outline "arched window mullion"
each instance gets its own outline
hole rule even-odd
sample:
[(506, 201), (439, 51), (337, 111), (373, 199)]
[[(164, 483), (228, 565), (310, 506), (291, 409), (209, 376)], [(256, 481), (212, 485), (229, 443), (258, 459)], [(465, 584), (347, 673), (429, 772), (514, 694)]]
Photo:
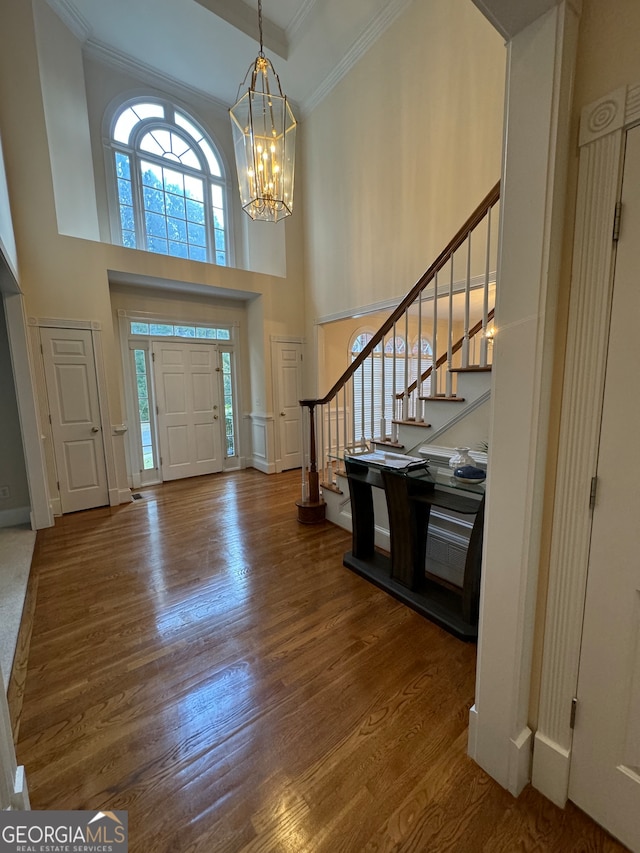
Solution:
[[(121, 240), (123, 245), (131, 245), (135, 239), (135, 247), (183, 258), (227, 264), (229, 256), (229, 238), (230, 216), (228, 196), (229, 182), (215, 145), (201, 126), (184, 110), (163, 99), (148, 98), (123, 105), (111, 122), (110, 146), (114, 165)], [(138, 103), (142, 108), (156, 103), (165, 116), (151, 115), (133, 121)], [(118, 153), (128, 160), (130, 186), (119, 178)], [(115, 139), (115, 130), (120, 119), (130, 109), (133, 114), (122, 127), (121, 139)], [(148, 151), (141, 148), (148, 134), (153, 135), (149, 147), (157, 150)], [(222, 222), (217, 222), (214, 213), (214, 196), (221, 212)], [(178, 124), (175, 116), (179, 111), (182, 124)], [(145, 173), (144, 163), (149, 163), (150, 172)], [(167, 136), (153, 136), (155, 131), (160, 131)], [(185, 157), (193, 162), (182, 162)], [(213, 187), (220, 188), (216, 194)], [(131, 219), (135, 230), (131, 229)]]

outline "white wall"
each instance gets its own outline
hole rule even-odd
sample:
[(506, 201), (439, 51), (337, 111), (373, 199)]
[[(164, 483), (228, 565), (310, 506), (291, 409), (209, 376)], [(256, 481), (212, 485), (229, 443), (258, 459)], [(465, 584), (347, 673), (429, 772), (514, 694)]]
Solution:
[(29, 522), (30, 499), (25, 466), (21, 433), (5, 315), (4, 300), (0, 294), (0, 487), (5, 486), (9, 488), (10, 493), (7, 498), (0, 497), (0, 526)]
[(81, 47), (78, 41), (61, 22), (50, 6), (41, 0), (35, 0), (33, 5), (39, 60), (40, 76), (48, 139), (58, 228), (59, 233), (89, 239), (99, 239), (99, 235), (86, 103)]

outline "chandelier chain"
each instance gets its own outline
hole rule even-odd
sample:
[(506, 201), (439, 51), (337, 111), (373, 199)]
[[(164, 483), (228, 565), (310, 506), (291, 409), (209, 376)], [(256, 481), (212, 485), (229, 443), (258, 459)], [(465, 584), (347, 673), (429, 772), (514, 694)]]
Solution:
[(258, 0), (258, 12), (259, 32), (259, 36), (260, 50), (259, 54), (262, 58), (264, 56), (263, 43), (263, 33), (262, 10), (262, 0)]

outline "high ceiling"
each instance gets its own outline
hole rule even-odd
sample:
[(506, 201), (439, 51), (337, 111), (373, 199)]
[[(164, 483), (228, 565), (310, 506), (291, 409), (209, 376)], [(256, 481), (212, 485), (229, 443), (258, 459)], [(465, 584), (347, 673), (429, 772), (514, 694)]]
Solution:
[[(239, 85), (258, 52), (258, 0), (46, 0), (85, 45), (87, 53), (177, 81), (229, 106), (236, 100)], [(262, 0), (265, 51), (279, 74), (284, 91), (303, 113), (309, 112), (375, 41), (412, 2), (429, 2), (425, 0)], [(511, 37), (559, 0), (472, 0), (479, 9), (506, 38)]]
[[(107, 60), (136, 65), (143, 70), (159, 73), (230, 106), (236, 99), (239, 85), (258, 52), (258, 0), (108, 0), (46, 0), (85, 45), (87, 52)], [(409, 4), (423, 0), (263, 0), (263, 24), (265, 51), (280, 76), (284, 92), (304, 111), (309, 111)]]

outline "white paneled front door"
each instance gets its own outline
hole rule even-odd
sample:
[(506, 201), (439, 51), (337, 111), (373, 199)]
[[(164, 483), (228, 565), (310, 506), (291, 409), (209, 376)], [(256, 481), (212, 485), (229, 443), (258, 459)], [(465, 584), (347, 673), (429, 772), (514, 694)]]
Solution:
[(158, 425), (162, 478), (168, 480), (222, 471), (221, 415), (216, 347), (200, 344), (154, 342), (152, 348), (156, 395), (158, 410)]
[(594, 512), (578, 688), (578, 699), (568, 797), (636, 853), (640, 850), (640, 476), (636, 459), (640, 420), (640, 335), (637, 328), (640, 311), (640, 127), (628, 133), (622, 196), (622, 225), (617, 255), (598, 466), (598, 488)]
[(92, 336), (89, 330), (42, 328), (40, 333), (60, 497), (62, 513), (66, 513), (105, 505), (109, 503), (105, 460)]
[(276, 393), (278, 405), (277, 423), (279, 443), (280, 470), (285, 470), (302, 467), (302, 459), (301, 407), (300, 403), (302, 382), (301, 371), (302, 347), (297, 343), (274, 342), (272, 350), (276, 374)]

